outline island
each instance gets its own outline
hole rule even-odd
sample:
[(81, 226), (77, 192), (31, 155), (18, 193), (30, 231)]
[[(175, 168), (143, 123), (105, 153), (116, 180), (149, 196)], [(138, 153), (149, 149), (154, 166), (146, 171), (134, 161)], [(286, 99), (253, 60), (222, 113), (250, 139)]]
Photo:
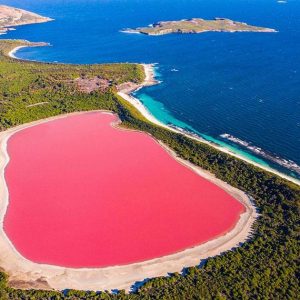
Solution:
[(25, 10), (12, 7), (4, 5), (0, 5), (0, 34), (4, 34), (8, 31), (14, 29), (11, 27), (15, 26), (31, 24), (42, 23), (52, 21), (53, 19), (46, 17), (41, 16), (35, 13), (30, 12)]
[(125, 29), (121, 32), (132, 33), (139, 33), (147, 35), (162, 35), (174, 33), (187, 34), (194, 34), (212, 31), (215, 32), (276, 32), (275, 29), (268, 28), (249, 25), (247, 23), (239, 22), (224, 18), (216, 18), (213, 20), (206, 20), (199, 18), (194, 18), (190, 19), (185, 19), (177, 21), (161, 21), (150, 25), (146, 27), (139, 27), (135, 29)]

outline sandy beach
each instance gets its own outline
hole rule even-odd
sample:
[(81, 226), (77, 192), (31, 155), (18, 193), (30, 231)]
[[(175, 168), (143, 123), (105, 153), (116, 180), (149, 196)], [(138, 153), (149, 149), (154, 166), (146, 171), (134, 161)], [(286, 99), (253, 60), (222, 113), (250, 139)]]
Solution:
[(20, 288), (63, 289), (70, 288), (87, 290), (122, 289), (129, 291), (132, 286), (137, 282), (149, 278), (166, 275), (170, 272), (179, 272), (185, 267), (197, 265), (204, 259), (218, 254), (237, 246), (242, 242), (246, 241), (251, 235), (251, 227), (257, 216), (256, 210), (248, 196), (243, 192), (218, 179), (213, 175), (187, 162), (176, 157), (172, 150), (162, 144), (166, 151), (182, 164), (191, 169), (199, 175), (211, 181), (222, 188), (245, 206), (245, 212), (241, 215), (239, 220), (233, 229), (224, 235), (201, 245), (170, 255), (138, 263), (126, 265), (101, 268), (67, 268), (31, 262), (18, 253), (6, 235), (3, 229), (3, 221), (9, 202), (9, 195), (5, 180), (4, 173), (5, 167), (9, 161), (9, 157), (6, 149), (8, 139), (15, 133), (26, 128), (50, 121), (59, 118), (63, 118), (69, 115), (63, 115), (46, 119), (15, 127), (0, 133), (0, 141), (1, 149), (0, 156), (1, 160), (0, 167), (1, 172), (0, 183), (0, 197), (1, 201), (0, 208), (0, 219), (2, 225), (0, 229), (0, 244), (1, 250), (0, 265), (9, 275), (9, 281), (12, 286)]
[(8, 56), (15, 59), (20, 59), (16, 57), (15, 54), (17, 51), (23, 48), (29, 47), (27, 46), (19, 46), (11, 50), (8, 54)]
[(11, 58), (19, 60), (24, 60), (20, 58), (19, 58), (15, 55), (20, 49), (28, 47), (39, 47), (50, 46), (50, 44), (49, 43), (41, 42), (33, 42), (25, 41), (29, 44), (28, 45), (24, 45), (20, 46), (14, 48), (5, 55), (9, 56)]
[(272, 173), (278, 176), (288, 180), (300, 186), (300, 180), (297, 179), (284, 174), (270, 167), (263, 166), (255, 162), (233, 152), (223, 147), (217, 145), (205, 140), (198, 136), (192, 135), (188, 133), (166, 125), (157, 120), (138, 99), (132, 96), (132, 92), (137, 90), (143, 87), (154, 85), (159, 83), (155, 78), (154, 64), (143, 64), (145, 72), (145, 81), (141, 85), (129, 84), (124, 84), (119, 86), (118, 91), (118, 95), (120, 96), (131, 104), (147, 119), (153, 123), (160, 126), (172, 131), (178, 133), (182, 134), (190, 138), (209, 145), (214, 148), (218, 150), (238, 158), (264, 170)]

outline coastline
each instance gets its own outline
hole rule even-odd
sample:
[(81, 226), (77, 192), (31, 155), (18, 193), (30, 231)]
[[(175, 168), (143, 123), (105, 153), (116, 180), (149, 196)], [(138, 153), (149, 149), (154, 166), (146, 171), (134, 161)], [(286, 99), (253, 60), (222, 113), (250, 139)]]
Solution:
[(189, 133), (164, 124), (155, 118), (149, 111), (141, 102), (141, 101), (133, 96), (132, 93), (144, 87), (154, 85), (160, 83), (155, 79), (154, 72), (154, 64), (142, 64), (144, 68), (145, 72), (145, 79), (143, 83), (139, 85), (131, 84), (131, 88), (124, 88), (121, 86), (119, 86), (118, 95), (135, 107), (143, 116), (151, 122), (157, 125), (177, 133), (185, 135), (185, 136), (197, 141), (208, 145), (220, 151), (240, 159), (244, 161), (262, 169), (294, 183), (300, 186), (300, 180), (297, 179), (280, 172), (270, 167), (263, 166), (241, 155), (232, 152), (224, 147), (219, 146), (208, 141), (198, 136), (190, 134)]
[(13, 59), (20, 60), (24, 60), (24, 59), (17, 57), (16, 54), (20, 49), (30, 47), (39, 47), (50, 46), (50, 44), (45, 42), (34, 42), (24, 41), (28, 43), (28, 45), (24, 45), (18, 46), (9, 51), (6, 55), (11, 58)]
[[(77, 113), (61, 115), (42, 120), (36, 121), (9, 129), (0, 133), (0, 169), (1, 173), (0, 182), (0, 197), (2, 200), (0, 203), (0, 220), (1, 224), (0, 233), (0, 244), (1, 250), (0, 265), (9, 275), (9, 282), (11, 286), (21, 288), (56, 289), (61, 290), (69, 288), (89, 290), (125, 289), (127, 292), (137, 282), (142, 281), (146, 278), (151, 278), (161, 276), (165, 276), (171, 272), (181, 272), (184, 267), (194, 266), (199, 264), (202, 260), (212, 256), (218, 255), (225, 251), (229, 250), (250, 238), (252, 232), (251, 228), (258, 215), (255, 208), (247, 195), (243, 192), (218, 179), (213, 175), (186, 161), (177, 157), (173, 151), (165, 145), (155, 139), (170, 155), (180, 163), (189, 168), (199, 175), (219, 186), (244, 205), (245, 211), (241, 214), (239, 219), (232, 229), (218, 237), (200, 245), (169, 255), (142, 262), (119, 266), (115, 266), (102, 268), (68, 268), (36, 263), (28, 260), (21, 255), (14, 247), (4, 232), (3, 225), (4, 216), (9, 203), (9, 195), (4, 176), (5, 167), (9, 161), (9, 157), (7, 151), (7, 142), (11, 135), (21, 130), (43, 123), (75, 114), (81, 114), (89, 112), (77, 112)], [(120, 123), (120, 119), (112, 125), (113, 126)], [(112, 113), (107, 111), (97, 111), (99, 112)], [(119, 128), (122, 130), (131, 130), (129, 129)], [(151, 76), (147, 78), (151, 81)]]
[(30, 47), (28, 46), (19, 46), (17, 47), (16, 47), (9, 52), (8, 51), (8, 56), (11, 58), (19, 60), (21, 59), (15, 56), (15, 55), (17, 51), (23, 48)]
[(0, 34), (5, 34), (9, 31), (12, 30), (16, 30), (15, 27), (20, 26), (37, 24), (49, 22), (54, 20), (54, 19), (47, 17), (42, 16), (32, 12), (22, 9), (3, 4), (0, 4), (1, 14), (3, 21), (0, 27)]
[[(160, 83), (160, 81), (156, 80), (155, 75), (154, 66), (157, 64), (140, 64), (144, 67), (145, 77), (144, 81), (140, 84), (130, 83), (125, 83), (118, 86), (118, 95), (135, 107), (147, 120), (157, 125), (167, 129), (174, 132), (185, 135), (185, 136), (197, 141), (208, 145), (222, 152), (230, 155), (251, 164), (268, 172), (272, 173), (297, 185), (300, 186), (300, 180), (287, 175), (270, 167), (264, 166), (249, 159), (241, 155), (235, 153), (224, 147), (215, 144), (206, 140), (195, 134), (195, 135), (179, 129), (164, 124), (157, 119), (152, 115), (146, 107), (142, 104), (140, 100), (132, 95), (132, 93), (144, 87), (155, 85)], [(13, 49), (9, 52), (7, 54), (10, 58), (19, 60), (23, 60), (15, 55), (17, 51), (21, 49), (21, 48), (30, 47), (49, 46), (49, 43), (39, 42), (41, 43), (30, 43), (30, 45), (26, 45), (18, 46)]]

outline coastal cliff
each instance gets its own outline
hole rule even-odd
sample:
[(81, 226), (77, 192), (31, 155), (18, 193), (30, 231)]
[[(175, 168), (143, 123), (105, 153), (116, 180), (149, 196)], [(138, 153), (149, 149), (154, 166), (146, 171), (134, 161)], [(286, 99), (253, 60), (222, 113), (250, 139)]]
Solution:
[(7, 31), (12, 30), (12, 27), (17, 26), (30, 24), (41, 23), (52, 21), (52, 19), (47, 17), (44, 17), (34, 13), (25, 10), (12, 7), (4, 5), (0, 5), (0, 34), (5, 34)]

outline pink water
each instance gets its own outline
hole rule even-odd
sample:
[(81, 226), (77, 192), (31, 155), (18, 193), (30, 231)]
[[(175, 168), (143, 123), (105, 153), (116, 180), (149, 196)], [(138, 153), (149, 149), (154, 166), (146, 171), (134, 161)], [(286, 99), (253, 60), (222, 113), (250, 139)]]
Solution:
[(8, 141), (8, 151), (10, 158), (5, 174), (10, 196), (10, 201), (4, 224), (7, 235), (21, 254), (32, 261), (70, 267), (98, 267), (132, 263), (167, 255), (202, 243), (224, 233), (232, 228), (245, 208), (240, 203), (221, 189), (182, 165), (169, 155), (154, 139), (143, 133), (120, 130), (112, 127), (110, 123), (116, 120), (116, 116), (97, 112), (66, 117), (25, 129), (13, 135)]

